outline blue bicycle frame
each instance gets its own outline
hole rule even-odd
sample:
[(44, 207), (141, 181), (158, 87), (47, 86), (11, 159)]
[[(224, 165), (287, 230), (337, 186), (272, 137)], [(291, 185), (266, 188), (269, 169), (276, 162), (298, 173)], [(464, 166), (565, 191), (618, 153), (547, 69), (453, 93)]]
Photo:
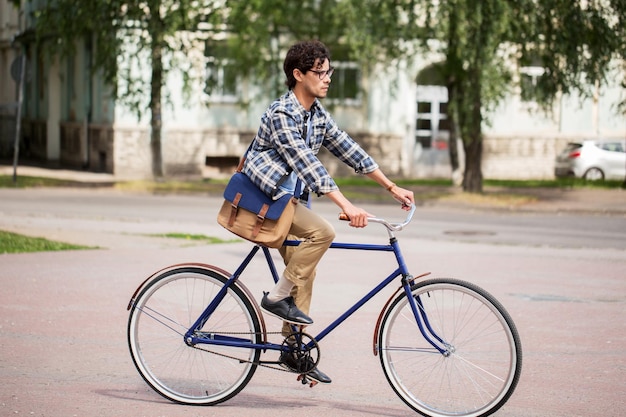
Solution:
[[(434, 332), (422, 307), (420, 297), (413, 297), (411, 291), (414, 278), (408, 271), (398, 241), (390, 231), (389, 245), (343, 243), (333, 242), (329, 248), (334, 249), (361, 250), (383, 252), (394, 252), (398, 267), (375, 287), (317, 335), (304, 347), (312, 348), (313, 344), (320, 341), (393, 281), (399, 276), (403, 276), (401, 280), (403, 289), (410, 303), (416, 322), (423, 336), (440, 354), (448, 355), (447, 344)], [(269, 248), (258, 246), (253, 247), (240, 265), (184, 336), (188, 345), (204, 344), (209, 345), (219, 345), (251, 349), (274, 350), (288, 350), (284, 345), (267, 342), (261, 343), (253, 343), (246, 339), (204, 331), (200, 331), (211, 315), (215, 311), (226, 294), (227, 290), (236, 282), (260, 249), (262, 250), (275, 283), (279, 277), (272, 257)], [(301, 241), (293, 240), (284, 241), (284, 246), (298, 246)]]

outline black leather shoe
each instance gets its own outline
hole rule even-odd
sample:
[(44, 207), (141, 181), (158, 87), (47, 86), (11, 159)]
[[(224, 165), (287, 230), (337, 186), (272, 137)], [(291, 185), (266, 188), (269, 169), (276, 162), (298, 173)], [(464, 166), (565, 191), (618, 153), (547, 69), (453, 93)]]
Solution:
[(309, 325), (313, 323), (313, 320), (296, 307), (292, 295), (276, 302), (272, 302), (267, 299), (268, 293), (264, 293), (261, 304), (262, 309), (271, 314), (283, 320), (294, 324)]
[(307, 372), (313, 368), (314, 364), (312, 358), (307, 358), (299, 364), (294, 354), (287, 352), (282, 352), (279, 359), (281, 366), (293, 372), (305, 374), (307, 378), (314, 380), (318, 382), (327, 384), (332, 382), (331, 378), (316, 367), (315, 369), (307, 373)]

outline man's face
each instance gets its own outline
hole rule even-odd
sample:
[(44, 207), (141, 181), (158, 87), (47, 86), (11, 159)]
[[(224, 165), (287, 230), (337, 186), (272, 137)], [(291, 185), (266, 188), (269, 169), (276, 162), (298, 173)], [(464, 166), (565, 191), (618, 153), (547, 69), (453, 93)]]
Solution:
[(314, 66), (304, 74), (302, 82), (305, 90), (308, 94), (316, 98), (325, 98), (327, 94), (331, 81), (332, 70), (328, 59), (324, 59), (322, 62), (318, 60)]

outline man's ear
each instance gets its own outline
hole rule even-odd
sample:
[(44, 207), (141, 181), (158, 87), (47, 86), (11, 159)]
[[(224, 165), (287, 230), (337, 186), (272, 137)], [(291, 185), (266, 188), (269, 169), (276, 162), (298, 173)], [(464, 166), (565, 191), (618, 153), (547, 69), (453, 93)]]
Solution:
[(296, 68), (296, 69), (293, 70), (293, 75), (295, 79), (299, 82), (302, 82), (303, 80), (304, 75), (301, 70), (300, 70)]

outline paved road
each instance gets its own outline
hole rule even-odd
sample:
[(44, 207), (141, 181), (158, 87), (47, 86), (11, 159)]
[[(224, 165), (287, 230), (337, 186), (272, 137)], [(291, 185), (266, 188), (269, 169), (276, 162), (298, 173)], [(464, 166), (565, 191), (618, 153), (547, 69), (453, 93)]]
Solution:
[[(132, 245), (172, 246), (173, 242), (144, 237), (148, 234), (172, 232), (199, 233), (215, 235), (225, 238), (232, 237), (215, 225), (215, 208), (218, 200), (199, 195), (160, 196), (119, 192), (109, 189), (43, 189), (38, 190), (0, 189), (0, 211), (6, 218), (0, 223), (5, 229), (33, 235), (43, 232), (46, 237), (111, 248)], [(626, 192), (618, 190), (588, 195), (589, 202), (574, 200), (544, 201), (512, 211), (498, 207), (472, 206), (457, 202), (426, 202), (418, 209), (412, 226), (403, 232), (404, 236), (446, 241), (475, 242), (510, 245), (609, 248), (623, 248), (626, 225)], [(380, 234), (380, 228), (375, 227), (357, 231), (341, 226), (337, 226), (342, 238), (374, 238)], [(367, 208), (374, 214), (382, 217), (401, 218), (404, 213), (389, 205), (371, 205)], [(334, 205), (315, 202), (317, 210), (322, 211), (327, 218), (334, 219), (339, 211)], [(603, 211), (607, 205), (608, 196), (612, 196), (612, 212)], [(620, 207), (616, 204), (619, 200), (613, 196), (624, 197)]]
[[(135, 195), (107, 190), (0, 190), (0, 229), (101, 247), (95, 250), (28, 254), (0, 255), (0, 377), (0, 415), (67, 416), (269, 416), (284, 415), (319, 416), (415, 416), (397, 397), (386, 383), (377, 358), (371, 355), (372, 328), (386, 296), (379, 296), (322, 343), (322, 369), (334, 378), (331, 386), (304, 387), (287, 374), (261, 369), (242, 393), (219, 407), (202, 408), (174, 405), (159, 397), (141, 379), (130, 361), (125, 338), (128, 299), (141, 280), (167, 264), (197, 261), (218, 264), (232, 271), (249, 247), (246, 243), (208, 245), (149, 236), (166, 232), (198, 233), (229, 238), (213, 221), (220, 200), (198, 196), (167, 196)], [(408, 263), (414, 274), (430, 271), (436, 276), (453, 276), (470, 280), (492, 292), (507, 308), (519, 328), (524, 350), (524, 369), (517, 392), (497, 416), (514, 417), (622, 416), (626, 407), (626, 217), (589, 210), (573, 213), (544, 206), (520, 212), (434, 205), (418, 208), (416, 222), (400, 234)], [(320, 266), (312, 314), (320, 326), (363, 294), (386, 269), (387, 256), (330, 251)], [(357, 231), (335, 222), (341, 240), (377, 240), (381, 233), (373, 227)], [(243, 280), (256, 295), (268, 287), (263, 275), (254, 273)], [(376, 215), (389, 216), (402, 213), (387, 205), (368, 206)], [(331, 219), (337, 214), (334, 206), (322, 204), (317, 208)]]

